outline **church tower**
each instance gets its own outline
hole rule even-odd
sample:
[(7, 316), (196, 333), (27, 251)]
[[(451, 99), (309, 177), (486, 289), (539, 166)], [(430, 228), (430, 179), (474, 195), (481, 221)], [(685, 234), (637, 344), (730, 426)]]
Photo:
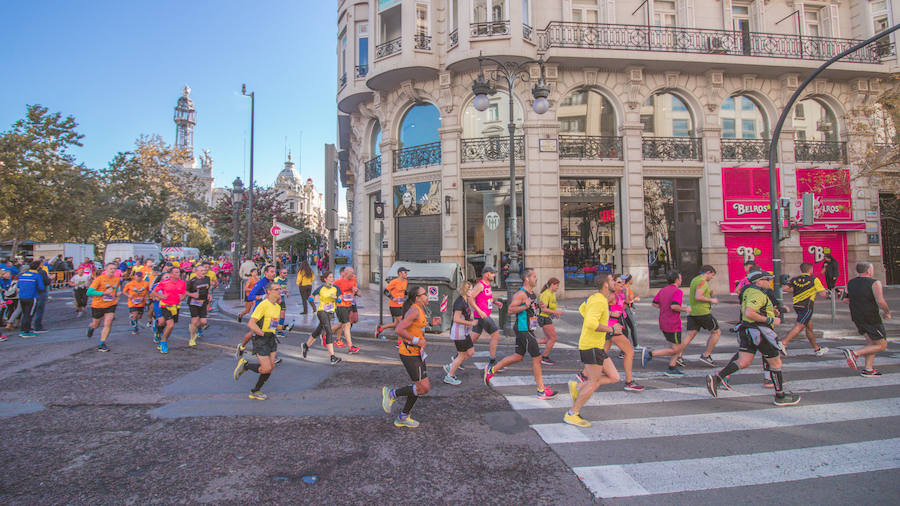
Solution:
[(196, 110), (190, 95), (191, 90), (189, 86), (185, 85), (183, 89), (182, 96), (178, 99), (174, 114), (174, 120), (176, 127), (175, 147), (184, 150), (187, 154), (187, 159), (190, 161), (189, 166), (194, 166), (194, 158), (193, 131), (196, 124)]

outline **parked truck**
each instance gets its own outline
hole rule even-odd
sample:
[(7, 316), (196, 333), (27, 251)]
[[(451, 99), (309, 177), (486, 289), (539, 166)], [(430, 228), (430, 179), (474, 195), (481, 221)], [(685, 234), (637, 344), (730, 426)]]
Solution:
[(95, 249), (94, 244), (68, 243), (40, 243), (33, 246), (33, 254), (34, 258), (38, 258), (42, 256), (50, 260), (54, 259), (61, 254), (65, 257), (73, 257), (73, 265), (77, 265), (87, 258), (94, 259)]
[(104, 257), (104, 263), (113, 262), (116, 257), (122, 260), (130, 258), (140, 258), (151, 259), (157, 262), (161, 257), (161, 246), (157, 243), (131, 242), (110, 242), (106, 247)]

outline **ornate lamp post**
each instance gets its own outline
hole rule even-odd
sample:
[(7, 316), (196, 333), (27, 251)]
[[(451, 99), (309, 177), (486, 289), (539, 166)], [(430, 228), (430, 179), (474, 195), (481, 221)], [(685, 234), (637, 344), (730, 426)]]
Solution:
[[(505, 85), (509, 96), (509, 176), (511, 211), (511, 221), (509, 263), (509, 274), (506, 280), (508, 302), (511, 301), (513, 295), (521, 286), (523, 282), (519, 270), (519, 241), (515, 170), (515, 132), (513, 92), (517, 79), (527, 83), (531, 78), (527, 68), (534, 63), (540, 67), (540, 78), (531, 91), (535, 100), (531, 106), (536, 114), (544, 114), (550, 109), (548, 98), (550, 91), (545, 79), (544, 59), (503, 62), (491, 57), (478, 56), (479, 74), (473, 83), (472, 88), (474, 95), (473, 105), (477, 111), (485, 111), (490, 104), (488, 96), (497, 92), (491, 81)], [(485, 60), (496, 67), (488, 71), (488, 79), (485, 78), (484, 65)]]
[(232, 191), (233, 221), (233, 238), (234, 248), (232, 252), (232, 278), (228, 289), (226, 293), (226, 298), (233, 300), (242, 298), (242, 284), (239, 276), (240, 256), (241, 247), (239, 243), (240, 238), (239, 215), (239, 211), (240, 205), (243, 200), (244, 188), (241, 180), (239, 177), (234, 180)]
[(255, 96), (254, 92), (247, 93), (245, 84), (242, 84), (242, 95), (251, 97), (251, 117), (250, 156), (249, 179), (248, 202), (248, 213), (247, 250), (249, 259), (253, 257), (253, 240), (252, 236), (253, 230), (253, 192), (255, 184), (254, 179), (254, 124)]

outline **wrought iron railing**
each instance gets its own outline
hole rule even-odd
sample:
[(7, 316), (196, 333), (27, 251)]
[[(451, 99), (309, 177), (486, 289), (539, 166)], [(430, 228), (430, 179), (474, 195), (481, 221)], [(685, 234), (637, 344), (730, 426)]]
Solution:
[(622, 150), (623, 142), (621, 136), (593, 136), (571, 135), (559, 135), (559, 158), (564, 159), (623, 159)]
[(426, 35), (422, 34), (415, 34), (414, 37), (415, 49), (422, 50), (431, 51), (431, 36)]
[(380, 177), (382, 173), (381, 164), (381, 155), (379, 155), (365, 162), (365, 181), (367, 182), (376, 178)]
[(770, 151), (769, 149), (770, 141), (765, 139), (743, 139), (721, 138), (721, 156), (722, 160), (768, 160)]
[(441, 163), (441, 149), (440, 142), (431, 143), (393, 150), (393, 165), (394, 171), (403, 170), (416, 167), (421, 167), (433, 165), (437, 165)]
[(523, 38), (530, 41), (533, 41), (533, 33), (534, 31), (532, 26), (523, 23)]
[(701, 138), (687, 137), (644, 137), (642, 140), (642, 151), (644, 159), (653, 160), (702, 160), (702, 151)]
[(458, 29), (453, 29), (449, 34), (449, 45), (450, 47), (454, 47), (458, 45)]
[(470, 38), (488, 37), (505, 35), (509, 35), (510, 21), (495, 21), (493, 22), (471, 23), (470, 26)]
[(397, 37), (397, 38), (390, 40), (376, 46), (375, 57), (376, 59), (384, 57), (400, 52), (402, 47), (401, 41), (401, 37)]
[(348, 74), (344, 73), (340, 76), (339, 81), (339, 88), (341, 88), (345, 86), (347, 81), (347, 75)]
[[(509, 160), (509, 136), (495, 136), (492, 137), (461, 139), (461, 162)], [(514, 136), (515, 154), (517, 159), (524, 160), (524, 136)]]
[[(539, 46), (542, 51), (551, 48), (575, 48), (677, 52), (806, 59), (813, 60), (826, 60), (857, 44), (859, 40), (784, 34), (760, 33), (723, 30), (619, 24), (581, 23), (552, 21), (539, 34)], [(879, 63), (882, 57), (876, 41), (860, 50), (845, 57), (843, 61), (870, 63)]]
[(356, 78), (360, 78), (366, 76), (368, 72), (368, 66), (367, 64), (365, 65), (357, 65), (355, 68), (355, 74)]
[(826, 141), (794, 140), (795, 161), (825, 162), (834, 161), (837, 162), (846, 162), (846, 143), (839, 141)]

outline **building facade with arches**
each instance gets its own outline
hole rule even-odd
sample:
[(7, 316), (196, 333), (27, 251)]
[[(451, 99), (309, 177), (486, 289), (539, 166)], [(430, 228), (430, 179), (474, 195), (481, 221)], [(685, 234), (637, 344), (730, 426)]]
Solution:
[[(666, 271), (675, 268), (692, 277), (703, 263), (717, 267), (716, 291), (729, 291), (744, 259), (770, 267), (767, 159), (771, 132), (787, 100), (807, 74), (833, 55), (874, 34), (883, 11), (894, 15), (878, 1), (650, 0), (635, 11), (635, 2), (608, 0), (374, 0), (338, 2), (338, 110), (349, 118), (342, 136), (342, 180), (348, 188), (354, 258), (362, 282), (375, 281), (379, 248), (388, 267), (394, 260), (458, 262), (472, 278), (486, 265), (497, 268), (502, 287), (510, 244), (509, 155), (513, 152), (517, 181), (515, 191), (523, 265), (536, 268), (541, 281), (557, 276), (566, 292), (591, 289), (597, 272), (629, 272), (642, 293), (663, 285)], [(781, 243), (788, 273), (796, 273), (799, 262), (819, 258), (826, 249), (843, 263), (842, 272), (858, 260), (882, 264), (880, 245), (867, 219), (878, 209), (878, 188), (858, 170), (858, 160), (876, 147), (876, 133), (857, 126), (899, 67), (892, 40), (874, 43), (828, 70), (808, 88), (788, 118), (778, 145), (779, 195), (795, 201), (803, 191), (816, 194), (818, 223)], [(472, 105), (479, 54), (505, 60), (543, 57), (551, 109), (541, 116), (533, 111), (531, 89), (541, 75), (534, 64), (512, 90), (515, 135), (509, 148), (509, 92), (501, 87), (482, 112)], [(385, 202), (384, 239), (379, 242), (374, 206)]]

